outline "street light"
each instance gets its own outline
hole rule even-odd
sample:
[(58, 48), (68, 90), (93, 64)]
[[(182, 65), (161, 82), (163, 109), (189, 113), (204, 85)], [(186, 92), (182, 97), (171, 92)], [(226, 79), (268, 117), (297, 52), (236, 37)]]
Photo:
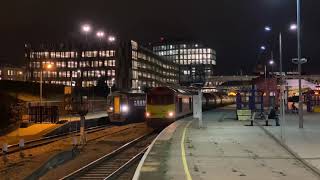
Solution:
[(113, 36), (109, 36), (108, 40), (110, 41), (108, 42), (113, 42), (117, 39)]
[(291, 24), (290, 26), (290, 30), (295, 31), (297, 30), (297, 24)]
[(115, 79), (113, 77), (111, 80), (107, 81), (107, 84), (109, 88), (110, 92), (109, 91), (109, 96), (111, 96), (112, 92), (112, 87), (114, 84)]
[(266, 46), (262, 46), (259, 48), (263, 51), (266, 50)]
[(52, 64), (48, 64), (46, 67), (47, 70), (51, 70), (53, 67), (53, 65)]
[(266, 30), (268, 32), (272, 30), (273, 29), (269, 26), (265, 26), (264, 30), (265, 28), (265, 32)]
[(102, 39), (105, 35), (106, 34), (102, 31), (97, 31), (96, 36), (100, 39)]
[(91, 31), (91, 26), (88, 24), (84, 24), (82, 27), (83, 32), (87, 33)]
[(271, 66), (274, 65), (274, 60), (270, 60), (269, 63)]
[(89, 24), (86, 24), (82, 25), (82, 29), (81, 27), (82, 31), (85, 33), (86, 43), (88, 39), (87, 40), (87, 36), (91, 31), (91, 26)]
[[(282, 34), (283, 33), (279, 32), (279, 60), (280, 78), (280, 94), (281, 98), (280, 107), (280, 117), (282, 121), (281, 130), (281, 136), (283, 141), (285, 141), (284, 135), (285, 117), (285, 99), (284, 92), (285, 94), (283, 84), (284, 86), (283, 69), (283, 65), (282, 61), (283, 57), (282, 52), (283, 47), (282, 38)], [(296, 31), (297, 29), (297, 25), (295, 24), (291, 24), (289, 28), (290, 31)], [(264, 28), (266, 32), (269, 32), (273, 29), (269, 26), (267, 26)]]
[(52, 70), (53, 68), (53, 64), (49, 63), (50, 64), (42, 64), (41, 62), (40, 77), (40, 104), (42, 107), (43, 97), (43, 71), (44, 69), (48, 71)]
[(103, 38), (105, 37), (105, 33), (102, 31), (97, 31), (96, 33), (96, 37), (100, 40), (99, 41), (100, 46), (103, 44), (101, 43)]
[[(88, 101), (86, 96), (82, 96), (81, 90), (80, 89), (78, 97), (79, 95), (80, 104), (78, 112), (80, 116), (80, 141), (83, 146), (86, 142), (85, 131), (85, 116), (88, 112), (88, 106), (87, 101)], [(83, 31), (85, 35), (85, 40), (88, 47), (88, 35), (91, 31), (91, 26), (88, 24), (84, 24), (82, 27), (82, 31)], [(83, 75), (81, 69), (77, 71), (80, 72), (80, 79), (79, 85), (81, 88), (82, 84), (82, 81)]]

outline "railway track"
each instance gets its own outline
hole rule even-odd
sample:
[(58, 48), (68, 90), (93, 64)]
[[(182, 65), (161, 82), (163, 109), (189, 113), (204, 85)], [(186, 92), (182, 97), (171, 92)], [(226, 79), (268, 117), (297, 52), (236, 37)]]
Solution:
[[(25, 142), (25, 146), (21, 149), (19, 146), (19, 144), (8, 145), (8, 152), (6, 153), (7, 155), (10, 154), (21, 151), (22, 150), (30, 149), (41, 146), (49, 144), (63, 139), (69, 138), (73, 135), (79, 132), (78, 129), (77, 131), (73, 131), (68, 133), (61, 134), (38, 139)], [(100, 126), (89, 128), (86, 129), (86, 133), (88, 134), (103, 130), (107, 128), (110, 128), (114, 126), (110, 125), (102, 125), (104, 126)], [(0, 156), (3, 156), (4, 154), (5, 153), (1, 153)], [(78, 137), (78, 134), (77, 135)]]
[(72, 173), (62, 178), (61, 180), (85, 179), (99, 180), (102, 179), (117, 179), (119, 176), (126, 177), (130, 178), (126, 171), (140, 160), (147, 149), (156, 136), (158, 134), (150, 133), (133, 140), (127, 143), (119, 148), (104, 156), (94, 161)]

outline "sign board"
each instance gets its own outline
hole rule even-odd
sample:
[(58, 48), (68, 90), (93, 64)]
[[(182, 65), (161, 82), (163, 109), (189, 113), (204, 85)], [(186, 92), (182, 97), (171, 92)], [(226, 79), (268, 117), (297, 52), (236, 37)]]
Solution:
[(65, 95), (70, 94), (72, 94), (72, 87), (68, 86), (67, 85), (64, 89), (64, 93)]

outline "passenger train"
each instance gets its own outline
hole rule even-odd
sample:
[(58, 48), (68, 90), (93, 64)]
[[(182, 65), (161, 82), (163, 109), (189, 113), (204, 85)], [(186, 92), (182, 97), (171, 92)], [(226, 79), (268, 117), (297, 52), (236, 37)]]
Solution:
[[(146, 121), (148, 125), (153, 128), (163, 128), (180, 118), (188, 115), (193, 112), (193, 97), (196, 93), (196, 91), (166, 87), (157, 87), (152, 89), (146, 94), (141, 91), (131, 91), (127, 92), (123, 91), (114, 92), (107, 97), (107, 112), (111, 123), (122, 124), (126, 124)], [(228, 96), (222, 93), (203, 93), (202, 100), (203, 110), (206, 110), (234, 103), (234, 98)]]
[(121, 124), (125, 124), (144, 121), (145, 117), (146, 95), (145, 93), (138, 91), (131, 91), (129, 92), (119, 91), (113, 93), (107, 97), (107, 102), (108, 106), (107, 111), (109, 118), (110, 122), (115, 123)]
[[(153, 128), (160, 128), (165, 127), (180, 118), (190, 114), (193, 112), (193, 103), (192, 99), (195, 92), (167, 87), (157, 87), (152, 89), (147, 95), (146, 114), (146, 121), (148, 125)], [(230, 97), (225, 94), (219, 93), (204, 93), (202, 98), (203, 108), (204, 110), (213, 108), (234, 103), (234, 98)]]

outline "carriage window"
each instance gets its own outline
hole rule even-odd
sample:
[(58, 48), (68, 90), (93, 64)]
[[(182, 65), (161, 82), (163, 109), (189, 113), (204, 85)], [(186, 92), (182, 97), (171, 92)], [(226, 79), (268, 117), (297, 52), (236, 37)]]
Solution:
[(148, 104), (153, 105), (167, 105), (172, 104), (174, 103), (174, 99), (172, 95), (148, 95), (147, 99)]
[(134, 106), (145, 106), (145, 100), (134, 100)]

